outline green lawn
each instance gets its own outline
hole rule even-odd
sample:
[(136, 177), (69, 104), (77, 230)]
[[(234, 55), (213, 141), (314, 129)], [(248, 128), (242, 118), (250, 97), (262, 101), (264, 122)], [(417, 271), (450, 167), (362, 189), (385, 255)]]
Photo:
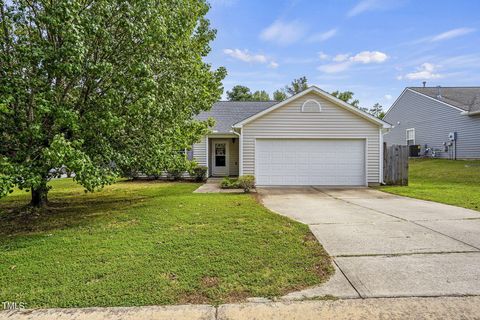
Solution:
[(152, 182), (120, 182), (96, 193), (85, 194), (81, 188), (69, 180), (57, 180), (52, 183), (53, 187), (49, 196), (51, 203), (48, 210), (38, 215), (21, 215), (14, 213), (28, 201), (26, 193), (18, 191), (0, 201), (0, 301), (25, 302), (28, 308), (45, 307), (123, 306), (192, 303), (215, 303), (241, 301), (250, 296), (276, 296), (324, 281), (333, 271), (329, 257), (311, 234), (306, 226), (271, 212), (259, 205), (252, 196), (243, 194), (192, 194), (199, 184)]
[(457, 161), (438, 159), (415, 159), (409, 161), (409, 185), (404, 187), (398, 186), (388, 186), (380, 187), (380, 190), (400, 195), (439, 202), (463, 207), (480, 211), (480, 161)]

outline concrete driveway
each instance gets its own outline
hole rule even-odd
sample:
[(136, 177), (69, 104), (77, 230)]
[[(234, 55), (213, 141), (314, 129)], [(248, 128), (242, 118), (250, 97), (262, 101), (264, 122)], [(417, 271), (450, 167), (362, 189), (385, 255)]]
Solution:
[(442, 204), (392, 195), (368, 188), (344, 189), (324, 189), (313, 187), (305, 188), (259, 188), (258, 191), (264, 205), (271, 210), (309, 225), (312, 232), (333, 258), (337, 271), (330, 281), (321, 286), (288, 295), (286, 298), (312, 297), (329, 294), (345, 298), (362, 297), (453, 296), (460, 295), (480, 295), (480, 212)]

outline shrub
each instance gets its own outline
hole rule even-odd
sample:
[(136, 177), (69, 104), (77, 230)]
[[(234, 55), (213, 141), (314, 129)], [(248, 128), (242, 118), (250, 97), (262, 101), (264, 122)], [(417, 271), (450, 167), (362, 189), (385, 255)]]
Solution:
[(254, 176), (250, 175), (243, 175), (245, 176), (240, 176), (238, 179), (238, 183), (241, 188), (243, 188), (244, 192), (248, 193), (249, 191), (255, 187), (255, 180)]
[(180, 179), (181, 178), (184, 171), (180, 169), (171, 169), (167, 171), (167, 175), (170, 180), (176, 181)]
[(237, 180), (238, 179), (233, 179), (228, 177), (224, 177), (220, 184), (220, 187), (223, 189), (236, 189), (240, 188), (240, 186)]
[(197, 166), (193, 168), (191, 173), (192, 177), (193, 175), (194, 181), (201, 182), (205, 181), (207, 177), (207, 167), (205, 166)]

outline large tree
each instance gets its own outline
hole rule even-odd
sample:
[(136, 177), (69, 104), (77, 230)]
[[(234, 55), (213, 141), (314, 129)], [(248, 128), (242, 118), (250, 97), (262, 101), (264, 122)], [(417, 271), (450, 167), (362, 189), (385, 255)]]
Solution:
[(277, 90), (273, 92), (273, 99), (276, 101), (282, 101), (286, 99), (287, 99), (287, 94), (282, 90)]
[(383, 110), (383, 106), (378, 103), (375, 103), (368, 111), (369, 113), (378, 118), (381, 119), (383, 118), (385, 113)]
[(252, 101), (269, 101), (270, 99), (270, 97), (268, 93), (264, 90), (259, 90), (261, 91), (255, 91), (252, 95)]
[(348, 103), (353, 106), (358, 108), (359, 106), (359, 100), (353, 98), (354, 94), (353, 92), (349, 91), (340, 92), (338, 90), (331, 93), (332, 95), (345, 102)]
[(382, 106), (378, 103), (377, 103), (369, 109), (364, 107), (360, 107), (359, 105), (359, 101), (358, 99), (354, 99), (354, 93), (351, 91), (347, 91), (341, 92), (337, 90), (331, 93), (334, 96), (345, 102), (346, 102), (355, 107), (361, 110), (371, 114), (376, 117), (382, 119), (384, 115), (383, 106)]
[(291, 83), (291, 84), (286, 86), (285, 88), (285, 92), (290, 95), (294, 95), (303, 91), (307, 89), (308, 87), (307, 78), (304, 76), (297, 79), (294, 79)]
[(233, 101), (251, 101), (252, 99), (252, 94), (250, 88), (247, 87), (242, 85), (235, 85), (231, 90), (226, 92), (228, 100)]
[(212, 123), (193, 121), (193, 115), (210, 108), (222, 93), (221, 81), (225, 75), (225, 69), (212, 70), (203, 60), (210, 50), (209, 44), (216, 36), (205, 16), (209, 8), (205, 0), (139, 0), (135, 1), (113, 0), (12, 0), (0, 3), (0, 196), (4, 196), (16, 186), (32, 191), (32, 205), (41, 206), (47, 202), (47, 181), (58, 174), (53, 170), (62, 167), (76, 174), (74, 179), (90, 192), (109, 183), (120, 173), (135, 170), (158, 172), (174, 166), (185, 158), (177, 151), (191, 145)]

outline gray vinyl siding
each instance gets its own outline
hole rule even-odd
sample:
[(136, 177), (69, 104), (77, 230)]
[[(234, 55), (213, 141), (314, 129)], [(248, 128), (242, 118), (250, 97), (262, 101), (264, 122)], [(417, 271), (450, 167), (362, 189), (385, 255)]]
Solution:
[(203, 137), (199, 143), (194, 144), (192, 149), (193, 151), (193, 157), (196, 162), (200, 165), (203, 166), (207, 166), (207, 150), (206, 137)]
[[(415, 144), (421, 145), (423, 151), (425, 145), (436, 150), (443, 150), (443, 142), (448, 141), (448, 133), (453, 131), (457, 132), (457, 159), (467, 159), (480, 158), (480, 116), (472, 116), (462, 115), (460, 110), (454, 108), (411, 91), (407, 89), (388, 113), (384, 120), (390, 123), (394, 126), (389, 133), (384, 135), (384, 141), (388, 144), (406, 144), (406, 129), (415, 128)], [(449, 154), (446, 152), (437, 152), (438, 157), (448, 158)]]
[[(245, 125), (242, 130), (243, 140), (243, 174), (255, 174), (255, 138), (315, 138), (319, 139), (326, 138), (365, 138), (367, 142), (367, 149), (366, 162), (368, 183), (378, 183), (380, 171), (380, 139), (379, 126), (353, 113), (322, 98), (316, 94), (310, 93), (295, 100)], [(301, 106), (307, 99), (314, 99), (320, 102), (322, 110), (318, 113), (311, 113), (301, 112)]]

